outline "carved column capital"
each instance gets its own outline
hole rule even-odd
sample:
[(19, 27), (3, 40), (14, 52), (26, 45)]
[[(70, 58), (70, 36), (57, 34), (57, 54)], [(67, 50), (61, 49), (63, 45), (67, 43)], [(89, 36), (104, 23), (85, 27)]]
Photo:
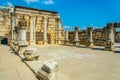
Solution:
[(107, 29), (113, 29), (114, 28), (114, 24), (112, 23), (108, 23), (107, 25)]
[(93, 27), (88, 27), (87, 30), (89, 31), (93, 31)]

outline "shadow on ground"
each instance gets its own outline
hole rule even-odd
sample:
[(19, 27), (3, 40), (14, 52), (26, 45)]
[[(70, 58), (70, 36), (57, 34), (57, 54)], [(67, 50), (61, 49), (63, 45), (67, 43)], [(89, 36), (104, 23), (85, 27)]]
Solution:
[(115, 51), (114, 53), (116, 54), (120, 54), (120, 51)]
[(103, 48), (90, 48), (93, 50), (100, 50), (105, 51), (105, 49)]

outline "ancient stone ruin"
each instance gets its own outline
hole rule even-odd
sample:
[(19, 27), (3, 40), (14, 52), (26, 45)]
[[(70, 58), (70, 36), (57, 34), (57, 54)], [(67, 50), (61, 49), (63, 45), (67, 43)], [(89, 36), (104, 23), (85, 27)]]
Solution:
[[(118, 32), (114, 29), (119, 28), (120, 28), (120, 23), (108, 23), (107, 25), (100, 29), (94, 29), (94, 26), (91, 26), (86, 29), (88, 30), (82, 30), (78, 29), (81, 27), (75, 27), (75, 30), (69, 31), (71, 30), (64, 30), (62, 24), (62, 22), (58, 13), (59, 12), (44, 10), (31, 8), (20, 6), (15, 6), (14, 8), (12, 7), (4, 7), (0, 8), (0, 13), (4, 16), (0, 16), (0, 45), (3, 42), (7, 42), (4, 44), (8, 44), (19, 56), (24, 56), (25, 60), (31, 62), (35, 60), (39, 60), (40, 55), (36, 48), (32, 48), (31, 46), (42, 45), (57, 44), (61, 45), (74, 46), (78, 47), (82, 45), (84, 45), (88, 48), (92, 48), (95, 46), (101, 46), (105, 48), (105, 50), (110, 51), (115, 51), (115, 42), (120, 42), (120, 32)], [(50, 61), (43, 63), (43, 66), (41, 67), (40, 68), (37, 75), (39, 79), (46, 80), (56, 80), (56, 75), (58, 70), (58, 66), (57, 62), (52, 61), (48, 62)]]

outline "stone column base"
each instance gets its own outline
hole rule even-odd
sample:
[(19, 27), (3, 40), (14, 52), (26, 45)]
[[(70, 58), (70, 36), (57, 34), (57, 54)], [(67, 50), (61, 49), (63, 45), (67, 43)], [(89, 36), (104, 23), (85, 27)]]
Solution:
[(48, 41), (44, 41), (44, 43), (42, 44), (47, 45), (48, 43)]
[(31, 45), (35, 45), (35, 40), (30, 40), (29, 43)]
[(79, 46), (80, 45), (79, 41), (75, 41), (74, 44), (74, 46)]
[(58, 40), (58, 44), (61, 44), (61, 40)]
[(19, 55), (23, 55), (24, 52), (27, 47), (28, 46), (19, 46), (19, 50), (18, 53)]
[(70, 44), (68, 39), (67, 41), (66, 39), (65, 44), (65, 45), (69, 45)]
[(87, 42), (86, 45), (87, 48), (92, 48), (94, 45), (94, 43), (92, 42)]
[(108, 39), (105, 43), (105, 50), (110, 51), (115, 51), (115, 46), (113, 42), (109, 40)]
[(105, 47), (105, 50), (110, 51), (115, 51), (115, 48), (113, 47), (107, 47), (109, 46)]
[(74, 41), (74, 46), (79, 46), (80, 44), (80, 42), (79, 44), (80, 40), (76, 39)]
[(28, 45), (27, 41), (19, 41), (18, 44), (19, 49), (18, 53), (19, 55), (23, 55), (25, 48), (29, 46)]

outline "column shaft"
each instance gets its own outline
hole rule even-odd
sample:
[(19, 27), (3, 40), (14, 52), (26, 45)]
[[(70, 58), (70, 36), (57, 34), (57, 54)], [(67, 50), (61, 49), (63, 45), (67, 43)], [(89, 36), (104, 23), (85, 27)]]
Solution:
[(74, 42), (75, 46), (79, 46), (79, 37), (78, 32), (79, 34), (79, 28), (77, 27), (75, 27), (75, 37)]
[(47, 17), (44, 17), (44, 44), (48, 44), (47, 33)]
[(61, 44), (61, 35), (60, 37), (61, 33), (61, 22), (59, 18), (57, 22), (58, 22), (58, 30), (57, 37), (58, 35), (57, 40), (58, 44)]
[(92, 38), (93, 27), (88, 27), (88, 39), (86, 43), (86, 47), (91, 47), (89, 48), (93, 47), (93, 36)]
[(108, 32), (108, 38), (105, 45), (105, 49), (110, 51), (114, 51), (115, 50), (114, 39), (114, 24), (113, 23), (109, 23), (107, 26)]
[(15, 17), (13, 13), (12, 16), (12, 28), (11, 26), (12, 30), (11, 29), (12, 33), (11, 36), (12, 34), (12, 40), (15, 40), (14, 32), (15, 22)]
[(26, 41), (26, 32), (24, 28), (21, 28), (20, 31), (20, 41)]
[(33, 38), (36, 43), (36, 17), (34, 17), (33, 22), (34, 27), (33, 25), (33, 27), (34, 37)]
[(30, 40), (33, 40), (34, 34), (33, 36), (34, 33), (34, 31), (33, 28), (34, 30), (33, 25), (34, 27), (33, 22), (33, 18), (31, 16), (30, 21)]
[(65, 31), (65, 44), (68, 45), (69, 45), (69, 31)]
[(36, 23), (36, 17), (31, 16), (30, 21), (30, 45), (35, 45), (36, 34), (35, 30), (36, 31), (35, 29), (36, 25), (35, 27)]

